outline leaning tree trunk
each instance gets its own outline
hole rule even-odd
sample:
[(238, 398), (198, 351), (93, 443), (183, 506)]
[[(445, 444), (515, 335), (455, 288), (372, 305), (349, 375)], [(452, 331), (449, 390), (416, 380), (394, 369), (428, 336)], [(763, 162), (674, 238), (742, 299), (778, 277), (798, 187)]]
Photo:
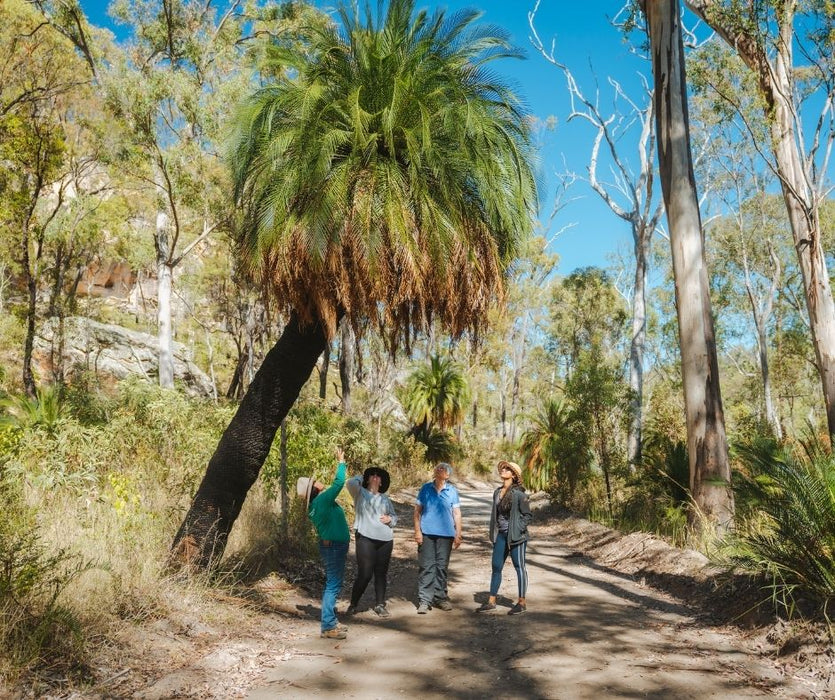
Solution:
[(662, 187), (670, 233), (680, 340), (690, 468), (690, 488), (696, 507), (691, 510), (690, 524), (694, 529), (724, 531), (732, 524), (734, 507), (733, 494), (730, 487), (730, 470), (719, 379), (718, 364), (699, 209), (691, 156), (679, 0), (646, 0), (645, 7), (649, 30), (655, 91), (658, 154)]
[(222, 436), (188, 512), (172, 544), (172, 559), (174, 563), (195, 568), (204, 568), (219, 560), (223, 553), (230, 532), (250, 488), (254, 483), (269, 452), (278, 427), (296, 400), (302, 387), (310, 376), (318, 358), (326, 348), (327, 343), (323, 327), (318, 323), (302, 327), (293, 313), (276, 345), (268, 353), (250, 385), (235, 415)]

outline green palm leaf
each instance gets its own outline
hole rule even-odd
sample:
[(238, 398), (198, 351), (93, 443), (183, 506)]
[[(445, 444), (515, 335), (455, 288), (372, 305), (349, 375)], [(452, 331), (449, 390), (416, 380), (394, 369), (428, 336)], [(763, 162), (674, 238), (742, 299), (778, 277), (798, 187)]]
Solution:
[(238, 109), (233, 120), (228, 152), (238, 200), (246, 214), (240, 238), (250, 267), (271, 285), (279, 299), (297, 311), (302, 319), (320, 318), (329, 326), (344, 312), (355, 322), (368, 317), (387, 327), (392, 343), (437, 316), (454, 335), (481, 326), (491, 303), (503, 292), (503, 277), (522, 240), (529, 234), (537, 203), (530, 130), (522, 103), (490, 70), (495, 59), (519, 56), (500, 29), (476, 25), (478, 13), (415, 12), (413, 0), (393, 0), (382, 17), (342, 5), (337, 24), (310, 23), (301, 42), (269, 52), (265, 73), (281, 77), (256, 92)]

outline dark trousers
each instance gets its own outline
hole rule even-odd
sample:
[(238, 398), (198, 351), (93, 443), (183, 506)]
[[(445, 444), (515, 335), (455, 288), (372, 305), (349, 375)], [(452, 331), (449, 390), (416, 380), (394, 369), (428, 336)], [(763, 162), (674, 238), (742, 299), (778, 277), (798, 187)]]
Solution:
[(418, 584), (418, 593), (419, 601), (429, 604), (436, 600), (445, 600), (448, 596), (447, 586), (448, 568), (454, 538), (429, 535), (423, 535), (423, 542), (418, 548), (418, 561), (419, 565)]
[(387, 574), (393, 549), (393, 541), (383, 541), (369, 538), (357, 533), (356, 538), (357, 575), (353, 587), (351, 597), (351, 605), (356, 606), (373, 576), (374, 582), (376, 605), (385, 605), (386, 599)]

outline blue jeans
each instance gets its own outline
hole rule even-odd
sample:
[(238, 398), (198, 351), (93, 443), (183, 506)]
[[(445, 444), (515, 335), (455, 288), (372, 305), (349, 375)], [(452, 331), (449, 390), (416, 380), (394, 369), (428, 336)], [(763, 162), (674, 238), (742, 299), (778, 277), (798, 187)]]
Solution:
[(418, 584), (418, 594), (419, 602), (430, 604), (438, 600), (444, 600), (448, 598), (447, 583), (448, 567), (453, 544), (453, 538), (430, 535), (423, 535), (423, 542), (418, 548), (418, 561), (419, 565)]
[(510, 547), (508, 545), (506, 532), (498, 532), (493, 548), (492, 559), (492, 572), (490, 586), (490, 596), (496, 596), (502, 580), (502, 571), (509, 553), (517, 574), (519, 598), (526, 597), (527, 581), (526, 558), (526, 541)]
[(338, 623), (335, 610), (336, 602), (342, 587), (349, 544), (348, 542), (331, 542), (325, 545), (320, 541), (319, 548), (320, 554), (325, 571), (326, 579), (321, 606), (321, 628), (323, 632), (336, 627)]

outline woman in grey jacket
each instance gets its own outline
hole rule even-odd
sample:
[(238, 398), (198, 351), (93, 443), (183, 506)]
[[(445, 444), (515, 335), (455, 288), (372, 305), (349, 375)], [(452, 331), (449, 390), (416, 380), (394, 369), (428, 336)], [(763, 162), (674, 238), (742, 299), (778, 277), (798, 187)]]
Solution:
[(496, 599), (502, 578), (502, 570), (509, 554), (517, 574), (518, 584), (518, 601), (507, 614), (514, 615), (526, 612), (526, 595), (527, 585), (526, 552), (528, 537), (528, 525), (532, 519), (529, 500), (522, 484), (522, 471), (520, 465), (502, 459), (498, 464), (498, 471), (503, 483), (494, 493), (489, 532), (490, 539), (493, 544), (492, 571), (488, 601), (482, 604), (476, 611), (485, 612), (496, 610)]

